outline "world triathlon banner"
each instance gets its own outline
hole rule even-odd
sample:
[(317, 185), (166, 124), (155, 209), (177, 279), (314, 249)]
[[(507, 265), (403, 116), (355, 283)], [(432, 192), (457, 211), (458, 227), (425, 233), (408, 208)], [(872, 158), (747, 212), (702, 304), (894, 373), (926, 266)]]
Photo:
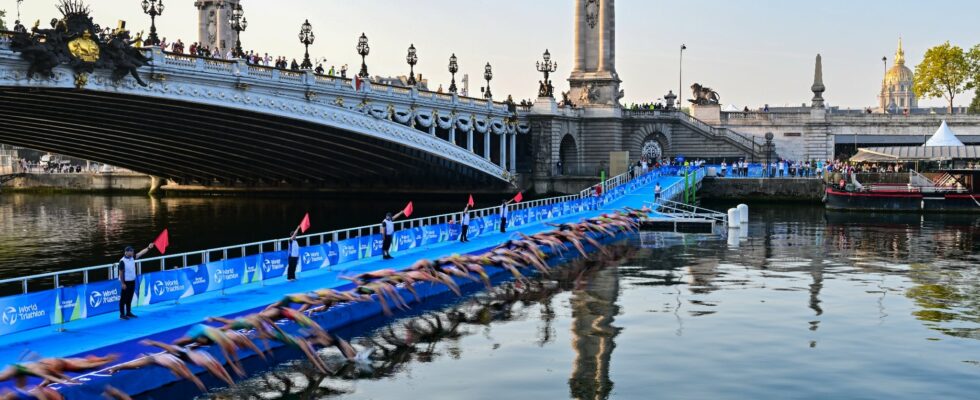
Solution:
[[(175, 301), (192, 296), (283, 277), (288, 264), (287, 251), (274, 251), (238, 258), (210, 262), (179, 269), (140, 274), (134, 307)], [(0, 298), (0, 336), (110, 313), (118, 312), (122, 289), (119, 281), (111, 280)], [(301, 248), (298, 270), (305, 271), (326, 268), (362, 259), (381, 256), (383, 236), (375, 234)], [(594, 209), (602, 203), (626, 193), (625, 186), (610, 191), (600, 200), (595, 197), (513, 211), (507, 223), (511, 226), (520, 226)], [(458, 223), (409, 228), (395, 233), (392, 251), (402, 251), (458, 239), (462, 229)], [(495, 214), (480, 218), (472, 218), (467, 235), (471, 238), (499, 230), (500, 216)], [(653, 174), (639, 179), (649, 181)], [(757, 173), (750, 168), (750, 174)]]

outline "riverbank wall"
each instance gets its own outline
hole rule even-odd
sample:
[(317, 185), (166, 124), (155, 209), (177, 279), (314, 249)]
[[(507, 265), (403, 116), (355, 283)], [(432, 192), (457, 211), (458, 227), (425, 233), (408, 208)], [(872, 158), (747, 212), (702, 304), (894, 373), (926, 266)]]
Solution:
[(816, 203), (821, 202), (825, 189), (825, 183), (819, 179), (791, 178), (776, 178), (772, 179), (758, 178), (720, 178), (706, 177), (698, 194), (699, 198), (709, 200), (762, 201), (786, 201)]
[(148, 175), (129, 173), (107, 173), (99, 174), (77, 173), (70, 174), (52, 173), (31, 173), (16, 178), (0, 187), (1, 191), (52, 193), (147, 193), (151, 190), (152, 178)]

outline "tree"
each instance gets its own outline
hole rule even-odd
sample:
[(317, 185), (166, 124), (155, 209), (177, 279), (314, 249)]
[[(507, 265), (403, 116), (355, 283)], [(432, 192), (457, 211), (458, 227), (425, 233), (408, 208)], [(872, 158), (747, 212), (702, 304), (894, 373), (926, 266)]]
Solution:
[(973, 47), (967, 54), (967, 58), (970, 68), (970, 80), (967, 85), (967, 89), (974, 89), (974, 98), (969, 107), (968, 112), (972, 114), (980, 114), (980, 44)]
[(0, 10), (0, 30), (7, 30), (4, 19), (2, 18), (5, 18), (6, 14), (5, 10)]
[(918, 95), (925, 98), (945, 98), (948, 102), (948, 111), (952, 113), (955, 97), (964, 91), (970, 80), (970, 64), (963, 49), (958, 46), (953, 46), (948, 41), (942, 45), (936, 46), (927, 50), (923, 60), (916, 68), (914, 80), (914, 92)]

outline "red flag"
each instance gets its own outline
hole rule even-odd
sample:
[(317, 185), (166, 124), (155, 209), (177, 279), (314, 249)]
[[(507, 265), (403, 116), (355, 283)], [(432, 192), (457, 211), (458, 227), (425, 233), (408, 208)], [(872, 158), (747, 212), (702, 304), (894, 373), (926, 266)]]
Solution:
[(470, 193), (468, 201), (467, 206), (472, 207), (476, 206), (475, 205), (475, 202), (473, 197)]
[(154, 241), (154, 247), (158, 249), (162, 255), (166, 253), (166, 249), (169, 245), (169, 237), (168, 230), (164, 229), (160, 234)]
[(414, 210), (413, 206), (413, 202), (410, 201), (405, 208), (404, 207), (403, 213), (406, 217), (410, 217)]
[(299, 228), (303, 234), (304, 233), (311, 227), (309, 213), (306, 213), (306, 214), (302, 220), (299, 225)]
[(522, 202), (523, 198), (523, 196), (522, 192), (519, 192), (513, 199), (514, 203), (518, 203)]

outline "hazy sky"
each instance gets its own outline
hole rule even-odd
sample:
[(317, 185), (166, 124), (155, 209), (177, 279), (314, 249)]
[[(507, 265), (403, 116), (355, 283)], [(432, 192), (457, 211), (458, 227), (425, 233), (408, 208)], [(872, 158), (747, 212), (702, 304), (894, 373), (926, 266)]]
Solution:
[[(948, 40), (966, 49), (980, 42), (979, 0), (820, 0), (705, 0), (693, 1), (619, 0), (617, 4), (617, 66), (626, 94), (625, 102), (656, 100), (668, 91), (678, 89), (678, 50), (682, 42), (689, 46), (684, 57), (684, 87), (696, 81), (719, 91), (723, 103), (741, 106), (794, 105), (810, 101), (814, 55), (822, 52), (828, 104), (858, 108), (875, 104), (883, 73), (882, 56), (888, 56), (891, 65), (899, 35), (903, 36), (908, 66), (914, 70), (926, 48)], [(313, 57), (328, 57), (327, 65), (348, 63), (355, 70), (361, 63), (353, 47), (362, 30), (369, 36), (372, 51), (367, 61), (372, 74), (390, 76), (406, 74), (405, 52), (411, 42), (419, 49), (419, 63), (415, 69), (430, 79), (430, 87), (448, 86), (447, 58), (455, 51), (463, 73), (471, 74), (471, 93), (480, 91), (483, 64), (491, 61), (495, 75), (492, 86), (498, 99), (512, 93), (516, 99), (535, 97), (539, 76), (533, 66), (547, 47), (559, 64), (555, 86), (564, 91), (572, 57), (573, 0), (241, 0), (250, 26), (242, 35), (244, 48), (301, 59), (302, 46), (296, 37), (301, 23), (308, 17), (318, 38), (310, 50)], [(158, 19), (158, 29), (170, 40), (180, 37), (187, 43), (197, 40), (197, 12), (192, 0), (166, 0), (165, 14)], [(138, 0), (88, 0), (97, 24), (112, 25), (123, 18), (133, 30), (148, 29), (149, 17), (143, 14)], [(55, 0), (24, 0), (21, 19), (47, 21), (56, 15)], [(0, 8), (8, 10), (8, 25), (14, 18), (15, 0), (0, 0)], [(955, 102), (966, 106), (972, 97), (968, 92)], [(942, 101), (928, 100), (922, 105), (942, 105)]]

